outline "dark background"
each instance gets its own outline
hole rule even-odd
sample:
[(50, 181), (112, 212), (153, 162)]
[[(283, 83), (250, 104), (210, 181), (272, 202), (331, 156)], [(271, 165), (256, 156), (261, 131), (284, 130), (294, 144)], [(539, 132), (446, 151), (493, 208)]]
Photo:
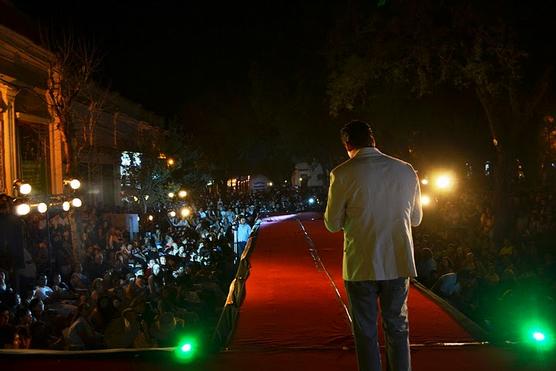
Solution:
[(156, 1), (144, 2), (120, 1), (66, 1), (12, 0), (15, 6), (43, 28), (64, 30), (92, 41), (104, 59), (96, 76), (99, 83), (165, 117), (170, 125), (180, 125), (201, 146), (222, 176), (261, 172), (276, 179), (288, 177), (295, 162), (317, 159), (329, 169), (346, 158), (338, 138), (338, 129), (350, 119), (357, 118), (369, 121), (373, 124), (379, 147), (384, 151), (413, 162), (419, 168), (450, 166), (461, 168), (470, 161), (479, 169), (493, 155), (484, 115), (475, 97), (468, 92), (451, 88), (437, 90), (433, 96), (418, 99), (403, 89), (389, 91), (378, 98), (367, 109), (330, 116), (327, 89), (330, 73), (327, 57), (330, 51), (329, 35), (340, 18), (350, 10), (349, 1), (289, 2), (272, 1), (244, 2), (207, 1), (203, 2)]

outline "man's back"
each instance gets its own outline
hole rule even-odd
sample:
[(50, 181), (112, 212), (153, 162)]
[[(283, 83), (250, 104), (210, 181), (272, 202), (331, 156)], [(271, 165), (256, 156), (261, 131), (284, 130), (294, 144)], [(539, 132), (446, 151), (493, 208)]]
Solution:
[(411, 230), (411, 226), (420, 224), (422, 215), (420, 205), (415, 204), (420, 202), (419, 182), (412, 166), (404, 162), (383, 154), (375, 148), (366, 147), (359, 150), (354, 157), (335, 168), (331, 173), (331, 185), (329, 195), (329, 202), (325, 216), (325, 222), (328, 229), (332, 231), (344, 228), (344, 256), (343, 275), (345, 280), (386, 280), (401, 277), (416, 276)]

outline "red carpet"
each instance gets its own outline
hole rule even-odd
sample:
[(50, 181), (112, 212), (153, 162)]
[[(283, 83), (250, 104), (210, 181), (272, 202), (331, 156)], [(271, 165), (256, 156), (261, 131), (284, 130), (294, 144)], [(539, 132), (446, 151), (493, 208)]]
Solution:
[[(326, 231), (319, 214), (311, 213), (291, 217), (269, 218), (262, 224), (256, 243), (256, 247), (251, 257), (251, 273), (247, 282), (246, 299), (242, 306), (238, 324), (229, 352), (222, 354), (211, 362), (212, 369), (241, 370), (357, 370), (349, 322), (335, 290), (336, 286), (344, 304), (347, 300), (341, 275), (342, 246), (343, 238), (341, 233), (331, 234)], [(440, 306), (419, 290), (412, 287), (409, 295), (410, 337), (414, 370), (521, 370), (552, 369), (551, 366), (539, 367), (539, 363), (531, 364), (527, 357), (487, 345), (472, 345), (477, 341)], [(324, 268), (315, 262), (310, 252), (311, 242), (317, 251)], [(438, 343), (471, 343), (463, 346), (442, 346)], [(304, 234), (302, 225), (307, 233), (309, 240)]]

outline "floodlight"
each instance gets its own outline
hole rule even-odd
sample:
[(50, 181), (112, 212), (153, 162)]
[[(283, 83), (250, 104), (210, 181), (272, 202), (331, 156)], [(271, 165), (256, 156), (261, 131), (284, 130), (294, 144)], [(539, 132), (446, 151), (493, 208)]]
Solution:
[(183, 190), (180, 190), (178, 193), (178, 197), (183, 198), (185, 198), (187, 195), (187, 191)]
[(63, 201), (62, 208), (65, 211), (69, 211), (70, 209), (70, 203), (69, 201), (65, 201), (64, 203)]
[(74, 198), (71, 202), (72, 206), (78, 208), (82, 206), (82, 200), (78, 198)]
[(175, 217), (176, 216), (176, 212), (174, 211), (170, 211), (169, 213), (170, 217)]

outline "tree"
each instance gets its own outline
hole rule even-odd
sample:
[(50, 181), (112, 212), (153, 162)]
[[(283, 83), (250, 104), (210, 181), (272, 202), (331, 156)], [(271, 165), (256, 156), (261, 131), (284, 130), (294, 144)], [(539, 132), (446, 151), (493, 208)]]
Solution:
[[(104, 100), (103, 95), (96, 95), (92, 93), (92, 77), (100, 63), (100, 59), (94, 47), (86, 42), (76, 38), (70, 33), (64, 33), (60, 39), (53, 37), (47, 39), (46, 43), (53, 54), (53, 58), (49, 62), (46, 95), (47, 104), (57, 129), (61, 134), (62, 146), (65, 164), (64, 171), (66, 176), (76, 175), (79, 154), (86, 145), (93, 142), (94, 127)], [(80, 100), (89, 108), (87, 116), (84, 120), (84, 138), (80, 138), (77, 131), (76, 103)]]
[(149, 209), (162, 210), (169, 202), (168, 194), (172, 192), (176, 193), (184, 186), (190, 194), (193, 189), (198, 190), (204, 187), (209, 179), (200, 151), (193, 144), (193, 139), (183, 132), (183, 126), (173, 121), (167, 131), (160, 130), (156, 136), (154, 132), (152, 134), (141, 139), (138, 144), (140, 152), (128, 152), (122, 178), (122, 191), (129, 202), (137, 202), (141, 207), (141, 211), (146, 214)]
[(548, 9), (541, 2), (495, 1), (483, 2), (479, 1), (393, 0), (380, 7), (356, 1), (350, 2), (346, 12), (331, 35), (329, 88), (330, 110), (333, 115), (364, 105), (372, 105), (373, 94), (390, 85), (403, 86), (419, 97), (433, 93), (440, 87), (449, 85), (474, 94), (483, 109), (496, 158), (494, 205), (497, 236), (502, 236), (511, 225), (511, 197), (515, 189), (516, 159), (527, 160), (530, 173), (534, 175), (536, 146), (521, 145), (524, 139), (538, 137), (541, 126), (538, 109), (547, 92), (553, 77), (552, 50), (546, 44), (551, 22)]

